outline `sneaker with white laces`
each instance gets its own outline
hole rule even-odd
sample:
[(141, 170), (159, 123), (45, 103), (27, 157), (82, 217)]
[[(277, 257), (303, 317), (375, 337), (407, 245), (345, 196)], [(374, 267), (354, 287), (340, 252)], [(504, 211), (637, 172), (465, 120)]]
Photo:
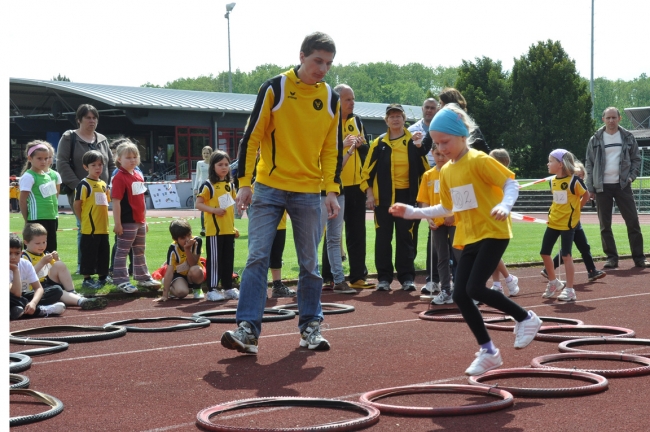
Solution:
[(138, 281), (137, 284), (138, 287), (157, 290), (158, 289), (162, 286), (161, 282), (150, 278), (150, 279), (142, 281)]
[(202, 299), (205, 297), (201, 288), (194, 288), (193, 291), (193, 298), (196, 299)]
[(239, 299), (239, 292), (237, 288), (233, 288), (226, 290), (224, 294), (225, 299), (228, 300), (230, 299), (237, 300)]
[(61, 315), (66, 309), (65, 304), (61, 302), (57, 302), (50, 305), (43, 305), (39, 306), (39, 316), (46, 317), (52, 315)]
[(466, 370), (464, 374), (471, 376), (481, 375), (489, 371), (497, 368), (503, 365), (502, 357), (498, 348), (494, 354), (488, 353), (487, 349), (482, 348), (480, 351), (475, 354), (476, 358)]
[(506, 286), (509, 292), (509, 296), (515, 296), (519, 293), (520, 289), (518, 285), (518, 277), (511, 275), (512, 279), (510, 282), (506, 282)]
[(137, 292), (138, 292), (138, 288), (134, 286), (129, 282), (125, 282), (118, 285), (117, 284), (117, 288), (121, 291), (125, 293), (130, 294)]
[(377, 286), (376, 291), (391, 291), (390, 282), (386, 281), (380, 281)]
[(563, 290), (557, 298), (558, 300), (563, 301), (576, 301), (577, 297), (576, 298), (575, 290), (572, 288), (564, 288)]
[(224, 294), (219, 290), (214, 290), (208, 291), (206, 295), (206, 299), (209, 301), (221, 301), (226, 300), (226, 298)]
[(502, 286), (500, 285), (493, 284), (491, 288), (489, 289), (496, 291), (497, 291), (503, 294), (504, 292)]
[(344, 281), (343, 282), (335, 284), (333, 290), (334, 293), (341, 294), (356, 294), (357, 292), (356, 290), (351, 288), (347, 283), (348, 282)]
[(591, 282), (602, 278), (606, 276), (607, 274), (606, 272), (599, 270), (595, 269), (592, 271), (588, 272), (588, 280)]
[(227, 349), (236, 350), (239, 352), (247, 354), (257, 354), (258, 350), (258, 339), (253, 333), (251, 325), (245, 321), (241, 321), (236, 330), (224, 332), (221, 338), (221, 345)]
[(557, 291), (563, 289), (564, 285), (561, 281), (557, 280), (553, 281), (549, 281), (546, 288), (545, 292), (542, 294), (542, 298), (551, 298), (555, 295)]
[(442, 291), (432, 299), (431, 304), (440, 305), (447, 304), (451, 304), (453, 303), (452, 294), (444, 291)]
[(421, 288), (421, 293), (424, 294), (433, 294), (437, 292), (440, 292), (440, 287), (439, 283), (438, 283), (431, 281), (426, 283), (426, 285)]
[(272, 290), (271, 297), (274, 298), (283, 298), (292, 297), (296, 296), (296, 291), (291, 289), (283, 283), (282, 282), (280, 286), (273, 285)]
[(416, 287), (413, 281), (407, 280), (402, 285), (402, 290), (405, 291), (415, 291), (416, 289)]
[(517, 350), (523, 348), (530, 344), (536, 335), (542, 324), (542, 320), (532, 311), (528, 311), (529, 318), (520, 322), (516, 322), (514, 327), (515, 339), (514, 346)]
[(330, 344), (326, 339), (322, 337), (320, 330), (320, 323), (317, 321), (311, 321), (307, 326), (301, 333), (300, 347), (306, 347), (311, 350), (324, 351), (330, 349)]

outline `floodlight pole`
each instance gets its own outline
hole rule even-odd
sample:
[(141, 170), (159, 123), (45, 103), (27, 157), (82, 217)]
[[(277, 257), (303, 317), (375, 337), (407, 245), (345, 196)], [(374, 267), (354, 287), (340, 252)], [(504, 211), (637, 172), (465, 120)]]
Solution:
[(233, 9), (235, 7), (236, 3), (230, 3), (226, 5), (226, 9), (227, 11), (224, 17), (227, 19), (228, 23), (228, 49), (229, 71), (229, 93), (232, 93), (232, 83), (231, 60), (230, 37), (230, 24), (229, 17), (230, 13)]
[(594, 118), (594, 105), (595, 101), (594, 90), (594, 0), (592, 0), (591, 15), (591, 70), (590, 85), (590, 89), (592, 105), (591, 114), (593, 120)]

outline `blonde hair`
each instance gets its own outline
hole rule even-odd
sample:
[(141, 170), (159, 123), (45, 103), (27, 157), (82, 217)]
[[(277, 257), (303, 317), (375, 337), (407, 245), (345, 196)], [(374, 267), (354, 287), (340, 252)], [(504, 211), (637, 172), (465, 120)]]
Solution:
[(202, 149), (201, 153), (207, 149), (208, 150), (212, 153), (213, 152), (213, 148), (210, 146), (204, 146)]
[[(584, 166), (579, 160), (575, 160), (574, 165), (575, 169), (574, 170), (574, 174), (584, 180), (586, 176), (586, 171)], [(578, 174), (582, 172), (582, 175)]]
[(117, 146), (116, 152), (119, 159), (125, 154), (134, 154), (139, 158), (140, 156), (138, 148), (136, 144), (135, 144), (127, 138), (122, 143)]
[(503, 165), (507, 167), (509, 166), (511, 161), (510, 158), (509, 154), (506, 149), (500, 148), (498, 149), (493, 149), (489, 154), (489, 156), (493, 157), (495, 159)]
[(564, 174), (569, 175), (574, 175), (576, 168), (576, 161), (575, 156), (570, 152), (568, 151), (563, 155), (562, 160), (560, 160), (551, 155), (554, 158), (559, 161), (562, 165), (563, 170)]

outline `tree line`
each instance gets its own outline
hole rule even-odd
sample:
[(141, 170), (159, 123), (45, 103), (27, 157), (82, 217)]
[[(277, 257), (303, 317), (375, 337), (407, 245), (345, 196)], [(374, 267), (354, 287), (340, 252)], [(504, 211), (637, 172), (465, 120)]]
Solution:
[[(425, 98), (437, 95), (444, 87), (454, 86), (466, 97), (469, 114), (476, 120), (491, 148), (503, 147), (511, 153), (512, 167), (519, 177), (536, 178), (548, 175), (546, 165), (548, 155), (554, 148), (565, 148), (583, 160), (587, 143), (594, 130), (602, 125), (600, 119), (602, 111), (609, 106), (615, 106), (623, 113), (624, 108), (650, 105), (650, 79), (645, 73), (630, 81), (597, 78), (594, 83), (594, 120), (591, 116), (592, 104), (588, 80), (578, 74), (575, 63), (557, 41), (546, 40), (530, 46), (528, 52), (515, 60), (511, 71), (503, 70), (501, 62), (485, 57), (465, 60), (457, 67), (428, 67), (418, 63), (397, 66), (389, 61), (363, 64), (334, 65), (326, 77), (326, 82), (333, 86), (343, 82), (354, 89), (357, 101), (421, 105)], [(233, 93), (255, 94), (264, 81), (292, 67), (264, 64), (249, 72), (234, 71), (232, 75)], [(217, 75), (182, 78), (166, 83), (163, 88), (221, 92), (228, 92), (228, 70)], [(631, 128), (629, 120), (623, 115), (622, 127)], [(147, 82), (143, 87), (162, 87)]]

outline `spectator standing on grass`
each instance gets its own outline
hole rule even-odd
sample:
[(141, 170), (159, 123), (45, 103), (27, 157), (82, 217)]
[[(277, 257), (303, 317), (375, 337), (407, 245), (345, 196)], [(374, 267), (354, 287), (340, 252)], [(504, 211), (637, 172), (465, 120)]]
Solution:
[[(486, 284), (506, 249), (512, 235), (509, 214), (518, 196), (519, 185), (514, 179), (514, 173), (486, 154), (471, 148), (468, 138), (476, 126), (469, 116), (456, 104), (449, 104), (436, 114), (430, 125), (430, 135), (442, 153), (451, 160), (440, 171), (440, 205), (426, 208), (416, 208), (403, 204), (396, 204), (391, 207), (391, 213), (396, 216), (411, 218), (425, 218), (455, 216), (456, 224), (454, 247), (462, 250), (459, 260), (453, 294), (453, 299), (480, 346), (476, 358), (465, 372), (468, 375), (479, 375), (503, 365), (500, 352), (491, 340), (480, 312), (473, 300), (478, 300), (513, 317), (516, 322), (514, 348), (525, 348), (534, 338), (542, 323), (535, 313), (524, 309), (500, 292), (488, 289)], [(461, 194), (465, 199), (452, 199)]]
[(113, 205), (114, 231), (117, 236), (117, 250), (115, 258), (113, 273), (113, 282), (120, 291), (129, 294), (137, 292), (138, 288), (131, 284), (126, 264), (126, 258), (131, 248), (133, 249), (134, 276), (139, 287), (157, 289), (161, 286), (160, 282), (154, 280), (149, 273), (146, 262), (145, 251), (145, 238), (148, 227), (146, 220), (146, 208), (144, 195), (146, 188), (142, 174), (135, 169), (139, 164), (140, 160), (139, 151), (136, 145), (128, 139), (117, 147), (117, 160), (120, 164), (119, 172), (112, 178), (111, 196)]
[[(96, 150), (102, 153), (106, 162), (100, 178), (108, 184), (110, 179), (110, 174), (115, 168), (113, 156), (110, 150), (107, 138), (103, 135), (96, 132), (99, 116), (97, 109), (93, 106), (88, 104), (81, 104), (76, 111), (76, 120), (78, 128), (74, 130), (68, 130), (62, 135), (57, 148), (57, 162), (56, 167), (60, 174), (63, 183), (62, 190), (67, 196), (71, 208), (74, 201), (74, 192), (76, 187), (82, 179), (86, 177), (86, 172), (83, 167), (82, 159), (84, 154), (90, 150)], [(77, 233), (77, 273), (79, 272), (81, 261), (81, 233), (80, 229)], [(81, 221), (77, 218), (77, 228), (80, 228)]]
[[(213, 149), (209, 146), (205, 146), (202, 150), (202, 154), (203, 160), (197, 162), (196, 167), (196, 171), (195, 176), (193, 182), (193, 192), (196, 200), (199, 189), (208, 178), (209, 171), (210, 157), (212, 153)], [(206, 235), (205, 231), (204, 212), (201, 212), (201, 228), (200, 235), (204, 237)]]
[[(206, 296), (208, 301), (218, 301), (239, 298), (239, 290), (232, 287), (234, 264), (235, 238), (239, 237), (239, 233), (234, 224), (234, 215), (235, 193), (230, 174), (230, 159), (227, 153), (217, 150), (211, 154), (209, 163), (208, 179), (200, 186), (195, 207), (205, 213), (207, 253), (206, 270), (208, 289)], [(217, 288), (220, 280), (224, 293)], [(254, 229), (254, 225), (249, 225)]]
[[(300, 346), (315, 350), (328, 350), (331, 344), (321, 335), (320, 327), (323, 317), (321, 302), (322, 279), (318, 270), (318, 250), (321, 210), (320, 199), (321, 181), (325, 184), (327, 218), (335, 218), (339, 211), (337, 196), (339, 192), (341, 158), (339, 97), (323, 80), (332, 65), (336, 50), (334, 42), (327, 34), (316, 32), (307, 36), (301, 45), (299, 66), (268, 80), (262, 85), (240, 146), (238, 163), (239, 189), (237, 196), (237, 206), (240, 211), (249, 206), (249, 250), (249, 254), (240, 287), (240, 298), (237, 309), (237, 329), (223, 333), (221, 343), (225, 348), (256, 355), (266, 299), (266, 280), (274, 235), (285, 209), (291, 219), (300, 273), (298, 287)], [(251, 178), (256, 165), (256, 154), (259, 147), (260, 155), (256, 170), (255, 193), (251, 192)]]
[[(423, 141), (426, 141), (432, 148), (432, 150), (427, 154), (427, 158), (430, 168), (436, 167), (436, 162), (433, 156), (433, 143), (429, 135), (429, 125), (438, 110), (438, 102), (433, 98), (428, 98), (423, 102), (422, 109), (422, 118), (407, 129), (412, 133), (421, 132)], [(426, 270), (427, 274), (426, 279), (426, 283), (421, 289), (421, 293), (425, 295), (431, 294), (440, 290), (439, 284), (440, 280), (437, 267), (438, 260), (436, 247), (432, 245), (433, 237), (433, 233), (429, 229), (427, 239)], [(421, 221), (417, 220), (414, 223), (415, 254), (417, 254), (417, 250), (418, 228)]]
[[(363, 167), (361, 188), (366, 194), (366, 206), (375, 212), (375, 263), (378, 275), (377, 291), (390, 291), (395, 269), (403, 291), (414, 291), (415, 270), (414, 266), (415, 248), (413, 221), (395, 217), (389, 213), (390, 206), (396, 203), (415, 205), (422, 175), (429, 167), (426, 157), (431, 148), (422, 143), (422, 132), (411, 133), (404, 127), (406, 116), (401, 104), (391, 104), (386, 107), (385, 121), (389, 130), (373, 141)], [(392, 243), (394, 231), (396, 244), (395, 253), (395, 267), (392, 260), (393, 252)]]
[(614, 200), (625, 222), (632, 256), (636, 267), (649, 268), (650, 264), (645, 258), (643, 246), (643, 239), (636, 206), (632, 192), (631, 185), (639, 174), (641, 163), (641, 157), (636, 139), (630, 132), (619, 126), (621, 118), (619, 110), (614, 107), (608, 107), (603, 111), (602, 120), (605, 124), (591, 138), (588, 143), (585, 161), (586, 179), (586, 186), (593, 199), (595, 195), (603, 251), (608, 258), (603, 268), (608, 269), (618, 268), (619, 257), (612, 229), (612, 216)]
[(20, 208), (25, 224), (32, 223), (39, 223), (47, 229), (47, 251), (51, 252), (57, 250), (58, 208), (58, 196), (59, 190), (58, 175), (55, 171), (50, 169), (51, 156), (50, 151), (51, 145), (44, 141), (36, 140), (26, 144), (26, 152), (27, 160), (19, 181), (20, 195)]

